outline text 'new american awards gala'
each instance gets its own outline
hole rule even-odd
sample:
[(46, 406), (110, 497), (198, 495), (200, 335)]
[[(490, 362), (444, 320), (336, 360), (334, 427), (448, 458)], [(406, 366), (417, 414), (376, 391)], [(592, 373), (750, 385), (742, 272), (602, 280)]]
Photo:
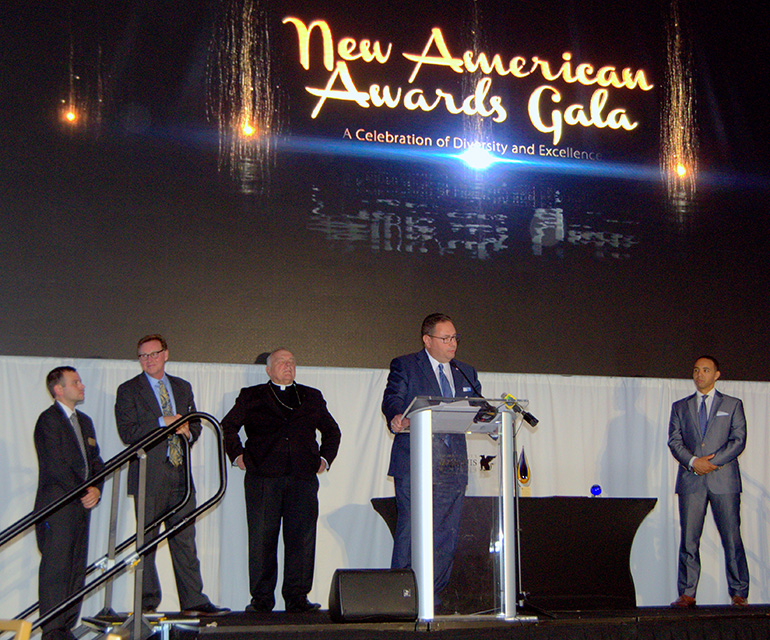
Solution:
[[(507, 119), (510, 106), (505, 104), (501, 96), (495, 95), (493, 85), (501, 78), (517, 79), (532, 78), (545, 81), (532, 91), (527, 102), (527, 112), (532, 126), (541, 133), (550, 134), (554, 145), (559, 144), (566, 127), (581, 126), (632, 132), (639, 124), (633, 113), (623, 106), (609, 107), (611, 92), (650, 91), (654, 86), (648, 79), (645, 72), (627, 67), (620, 69), (612, 65), (597, 67), (593, 63), (573, 61), (571, 52), (564, 52), (556, 65), (545, 58), (517, 56), (506, 58), (498, 52), (491, 56), (484, 53), (465, 52), (459, 57), (454, 56), (440, 28), (433, 27), (421, 52), (400, 52), (413, 65), (405, 86), (371, 84), (366, 88), (357, 85), (350, 63), (387, 65), (395, 56), (392, 43), (344, 37), (335, 42), (330, 25), (325, 20), (316, 20), (308, 24), (295, 17), (285, 17), (282, 24), (295, 26), (297, 36), (299, 63), (308, 72), (311, 68), (310, 46), (312, 38), (320, 38), (322, 65), (330, 73), (325, 86), (305, 87), (306, 91), (318, 99), (310, 116), (315, 119), (330, 100), (352, 102), (362, 108), (402, 109), (429, 112), (442, 108), (451, 115), (481, 116), (499, 124)], [(421, 70), (427, 66), (445, 67), (454, 74), (483, 73), (471, 95), (457, 97), (439, 87), (428, 89), (416, 85)], [(569, 85), (596, 86), (588, 103), (575, 102), (569, 105), (562, 94)]]

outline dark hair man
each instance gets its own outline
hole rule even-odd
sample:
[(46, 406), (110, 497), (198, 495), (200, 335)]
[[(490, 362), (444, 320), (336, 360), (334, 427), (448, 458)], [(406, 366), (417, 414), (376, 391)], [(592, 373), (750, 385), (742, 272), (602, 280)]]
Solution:
[[(55, 403), (39, 416), (34, 431), (34, 439), (39, 465), (39, 480), (34, 509), (39, 510), (54, 502), (80, 485), (104, 468), (91, 419), (75, 407), (84, 401), (85, 387), (76, 369), (70, 366), (60, 366), (49, 372), (45, 384)], [(83, 587), (85, 583), (90, 519), (90, 510), (99, 503), (103, 482), (99, 482), (86, 488), (79, 500), (71, 501), (36, 525), (36, 537), (41, 556), (39, 572), (39, 590), (40, 612), (43, 616), (61, 602)], [(44, 640), (75, 640), (72, 631), (80, 614), (81, 602), (77, 602), (42, 627)]]
[[(382, 408), (388, 427), (395, 435), (388, 474), (394, 478), (396, 502), (398, 516), (391, 565), (392, 569), (411, 567), (411, 522), (410, 435), (402, 432), (409, 426), (409, 420), (402, 415), (416, 396), (474, 397), (482, 393), (475, 368), (454, 359), (460, 338), (451, 319), (446, 314), (434, 313), (424, 319), (421, 329), (423, 350), (396, 358), (392, 361), (382, 404)], [(434, 575), (435, 609), (441, 610), (440, 594), (449, 581), (459, 530), (459, 523), (468, 475), (466, 442), (463, 434), (433, 435), (433, 489)]]
[(741, 400), (721, 393), (714, 388), (721, 374), (717, 360), (711, 356), (702, 356), (694, 363), (693, 376), (696, 393), (674, 403), (671, 411), (668, 445), (679, 465), (675, 490), (679, 497), (679, 507), (681, 532), (677, 588), (680, 597), (671, 606), (678, 608), (693, 608), (696, 604), (696, 593), (700, 571), (699, 547), (706, 511), (709, 504), (723, 544), (729, 593), (734, 606), (746, 606), (749, 587), (749, 576), (746, 558), (740, 532), (740, 496), (742, 488), (738, 459), (746, 444), (746, 421)]

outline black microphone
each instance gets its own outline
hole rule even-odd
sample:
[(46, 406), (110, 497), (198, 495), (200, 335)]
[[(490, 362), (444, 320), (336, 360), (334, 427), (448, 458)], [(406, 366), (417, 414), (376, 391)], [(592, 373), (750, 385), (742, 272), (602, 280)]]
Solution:
[(518, 403), (514, 397), (509, 394), (503, 395), (503, 399), (507, 408), (511, 409), (515, 412), (521, 414), (523, 419), (534, 428), (538, 424), (539, 420), (530, 413), (524, 410)]
[[(472, 421), (475, 423), (481, 422), (486, 423), (491, 422), (498, 416), (498, 410), (483, 399), (479, 401), (468, 400), (470, 405), (481, 407)], [(449, 363), (451, 368), (456, 369), (470, 385), (477, 397), (481, 397), (480, 389), (476, 387), (458, 365), (453, 358)]]

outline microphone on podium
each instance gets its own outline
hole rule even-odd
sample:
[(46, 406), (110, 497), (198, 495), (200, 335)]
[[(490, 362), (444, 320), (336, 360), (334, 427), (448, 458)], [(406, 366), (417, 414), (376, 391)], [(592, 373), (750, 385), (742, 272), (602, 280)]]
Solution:
[(534, 427), (538, 424), (539, 420), (530, 413), (524, 410), (518, 403), (515, 397), (510, 394), (504, 394), (503, 399), (507, 408), (513, 410), (513, 411), (522, 415), (523, 420), (527, 422), (530, 426)]
[[(475, 424), (479, 422), (486, 423), (491, 422), (497, 417), (498, 413), (497, 409), (482, 399), (479, 401), (470, 400), (469, 403), (472, 406), (479, 406), (480, 408), (473, 420)], [(457, 364), (453, 358), (449, 363), (451, 368), (456, 369), (472, 388), (477, 397), (481, 398), (480, 389), (476, 387), (473, 383)]]

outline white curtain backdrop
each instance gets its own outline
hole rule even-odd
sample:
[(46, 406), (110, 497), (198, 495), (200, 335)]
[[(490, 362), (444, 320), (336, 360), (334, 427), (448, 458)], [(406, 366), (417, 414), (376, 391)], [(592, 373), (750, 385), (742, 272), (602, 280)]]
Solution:
[[(499, 397), (506, 392), (529, 400), (529, 410), (541, 420), (536, 430), (523, 426), (518, 435), (530, 466), (532, 496), (588, 496), (591, 485), (600, 484), (605, 497), (657, 497), (658, 504), (641, 526), (632, 549), (631, 565), (639, 606), (665, 605), (676, 597), (676, 565), (679, 529), (676, 498), (673, 493), (676, 465), (665, 444), (671, 402), (692, 392), (692, 381), (683, 380), (479, 373), (486, 397)], [(315, 583), (309, 598), (326, 606), (334, 569), (388, 567), (392, 543), (387, 527), (370, 506), (370, 498), (393, 495), (392, 481), (386, 476), (391, 440), (379, 408), (387, 376), (387, 370), (299, 367), (297, 381), (321, 389), (344, 435), (337, 460), (321, 480)], [(32, 510), (37, 482), (37, 463), (32, 434), (37, 417), (51, 402), (44, 385), (45, 374), (55, 366), (73, 364), (86, 384), (86, 400), (81, 409), (93, 418), (103, 458), (107, 460), (123, 449), (115, 427), (113, 408), (117, 385), (140, 372), (136, 361), (14, 357), (0, 357), (0, 405), (4, 419), (0, 428), (0, 466), (4, 488), (0, 493), (0, 529), (4, 529)], [(770, 561), (768, 543), (770, 467), (765, 463), (770, 446), (766, 426), (770, 383), (723, 381), (718, 388), (744, 400), (748, 423), (748, 445), (740, 460), (743, 479), (742, 528), (751, 576), (750, 603), (770, 602)], [(228, 466), (229, 485), (224, 501), (197, 521), (197, 542), (206, 592), (214, 602), (241, 611), (249, 601), (242, 471)], [(242, 387), (265, 382), (264, 366), (185, 363), (171, 361), (166, 370), (192, 382), (198, 408), (221, 420)], [(32, 530), (0, 548), (0, 617), (11, 617), (37, 599), (37, 569), (39, 557)], [(698, 603), (728, 604), (721, 543), (709, 514), (701, 546), (703, 568), (698, 593)], [(193, 472), (200, 502), (215, 491), (217, 478), (213, 431), (207, 429), (193, 450)], [(471, 436), (469, 444), (471, 471), (468, 495), (490, 495), (496, 492), (495, 460), (491, 472), (479, 470), (479, 455), (495, 455), (495, 444), (487, 437)], [(89, 561), (106, 553), (111, 483), (107, 482), (101, 504), (93, 511)], [(164, 592), (161, 610), (179, 610), (167, 546), (163, 544), (157, 557)], [(120, 541), (135, 531), (132, 502), (126, 496), (123, 472), (118, 533)], [(129, 610), (132, 573), (117, 578), (113, 606), (118, 611)], [(99, 591), (84, 603), (83, 615), (93, 615), (103, 607), (103, 595)], [(282, 608), (279, 577), (277, 608)]]

